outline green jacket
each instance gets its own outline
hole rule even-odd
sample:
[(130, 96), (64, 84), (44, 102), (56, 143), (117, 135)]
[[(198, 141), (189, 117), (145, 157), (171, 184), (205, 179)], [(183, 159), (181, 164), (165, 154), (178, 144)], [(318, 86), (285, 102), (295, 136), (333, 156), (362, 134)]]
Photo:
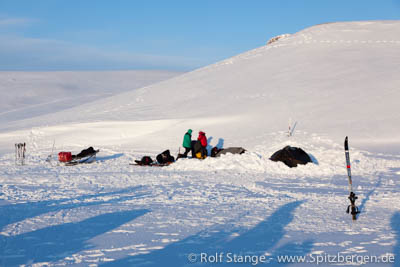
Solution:
[(191, 148), (191, 130), (189, 130), (184, 136), (183, 143), (183, 147), (186, 148)]

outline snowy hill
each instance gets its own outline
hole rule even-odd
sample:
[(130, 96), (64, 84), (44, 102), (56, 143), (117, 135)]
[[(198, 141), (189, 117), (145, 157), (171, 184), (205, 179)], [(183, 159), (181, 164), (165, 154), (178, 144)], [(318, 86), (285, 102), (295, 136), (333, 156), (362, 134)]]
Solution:
[[(28, 121), (17, 124), (17, 128), (70, 123), (113, 121), (113, 127), (117, 130), (116, 121), (121, 121), (121, 131), (128, 130), (125, 122), (148, 121), (148, 126), (160, 137), (156, 145), (163, 144), (178, 146), (180, 141), (173, 143), (168, 140), (179, 137), (187, 128), (202, 129), (214, 136), (223, 137), (228, 142), (265, 133), (286, 130), (289, 118), (298, 122), (298, 130), (327, 135), (339, 142), (346, 134), (352, 136), (354, 141), (363, 148), (374, 145), (395, 145), (399, 148), (399, 141), (396, 137), (400, 120), (398, 109), (398, 100), (400, 96), (398, 75), (400, 68), (399, 40), (400, 28), (398, 20), (377, 22), (333, 23), (314, 26), (273, 43), (206, 67), (157, 84), (63, 112)], [(105, 133), (110, 138), (110, 132)], [(160, 119), (160, 123), (153, 122)]]
[[(319, 266), (356, 265), (373, 262), (372, 266), (382, 266), (383, 262), (390, 262), (389, 266), (398, 266), (400, 242), (400, 204), (396, 201), (400, 196), (400, 141), (398, 137), (400, 118), (398, 111), (400, 58), (400, 21), (376, 21), (321, 24), (287, 36), (271, 43), (215, 64), (149, 86), (60, 111), (47, 108), (48, 114), (26, 119), (8, 121), (0, 127), (0, 266), (57, 266), (62, 265), (85, 266), (218, 266), (215, 255), (221, 255), (221, 261), (229, 265), (228, 253), (238, 256), (248, 256), (245, 266), (252, 266), (263, 257), (270, 266), (284, 266), (279, 257), (292, 256), (293, 266), (303, 266), (302, 259), (314, 266), (318, 257)], [(154, 156), (168, 148), (175, 155), (187, 128), (192, 128), (196, 139), (198, 130), (205, 130), (211, 146), (244, 146), (248, 151), (242, 155), (230, 155), (202, 160), (184, 159), (164, 168), (132, 166), (128, 163), (145, 155)], [(45, 162), (55, 140), (55, 152), (66, 150), (76, 153), (90, 145), (101, 150), (95, 163), (67, 167)], [(291, 169), (283, 164), (269, 161), (271, 154), (287, 145), (300, 146), (312, 157), (313, 163)], [(361, 211), (356, 222), (345, 211), (348, 204), (348, 185), (343, 146), (345, 135), (350, 137), (350, 153), (357, 204)], [(14, 142), (28, 142), (26, 166), (15, 166), (13, 148)], [(297, 122), (293, 137), (287, 138), (288, 120)], [(339, 262), (338, 255), (352, 257), (348, 260)], [(327, 256), (336, 256), (335, 261), (327, 262)]]

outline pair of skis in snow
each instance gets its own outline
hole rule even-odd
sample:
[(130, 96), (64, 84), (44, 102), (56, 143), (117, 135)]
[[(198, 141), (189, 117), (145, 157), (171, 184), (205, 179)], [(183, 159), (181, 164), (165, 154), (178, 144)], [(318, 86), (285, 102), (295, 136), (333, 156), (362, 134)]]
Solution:
[(23, 165), (25, 164), (26, 145), (26, 144), (27, 143), (16, 143), (15, 146), (15, 164), (18, 165), (18, 164)]
[(349, 154), (348, 137), (346, 136), (344, 144), (346, 163), (348, 178), (349, 191), (349, 195), (348, 199), (350, 200), (350, 205), (348, 205), (346, 212), (351, 214), (352, 215), (352, 219), (355, 220), (357, 219), (357, 214), (360, 213), (357, 206), (356, 207), (355, 202), (358, 198), (353, 191), (352, 183), (351, 170), (350, 158)]

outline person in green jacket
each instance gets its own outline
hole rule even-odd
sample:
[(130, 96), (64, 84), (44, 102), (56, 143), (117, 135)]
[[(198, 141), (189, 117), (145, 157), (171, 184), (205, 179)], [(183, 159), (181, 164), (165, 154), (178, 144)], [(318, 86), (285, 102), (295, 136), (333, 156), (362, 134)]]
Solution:
[(190, 129), (185, 133), (183, 141), (183, 146), (185, 149), (184, 156), (187, 157), (187, 155), (192, 149), (192, 142), (191, 138), (192, 130)]

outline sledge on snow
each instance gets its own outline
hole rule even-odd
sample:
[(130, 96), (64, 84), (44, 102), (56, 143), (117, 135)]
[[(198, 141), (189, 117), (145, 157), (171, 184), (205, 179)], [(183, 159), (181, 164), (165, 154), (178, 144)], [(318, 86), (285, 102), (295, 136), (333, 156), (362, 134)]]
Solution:
[(175, 162), (175, 158), (171, 155), (169, 150), (165, 150), (165, 151), (161, 153), (156, 156), (156, 161), (155, 161), (149, 156), (143, 156), (141, 160), (135, 160), (135, 163), (130, 163), (130, 165), (142, 166), (157, 167), (162, 167), (167, 166), (174, 162)]
[(70, 152), (59, 152), (58, 155), (58, 159), (61, 164), (67, 166), (71, 166), (79, 164), (88, 163), (93, 163), (96, 159), (96, 155), (99, 151), (100, 150), (96, 150), (92, 147), (83, 150), (79, 153), (76, 155), (72, 155), (72, 153)]

